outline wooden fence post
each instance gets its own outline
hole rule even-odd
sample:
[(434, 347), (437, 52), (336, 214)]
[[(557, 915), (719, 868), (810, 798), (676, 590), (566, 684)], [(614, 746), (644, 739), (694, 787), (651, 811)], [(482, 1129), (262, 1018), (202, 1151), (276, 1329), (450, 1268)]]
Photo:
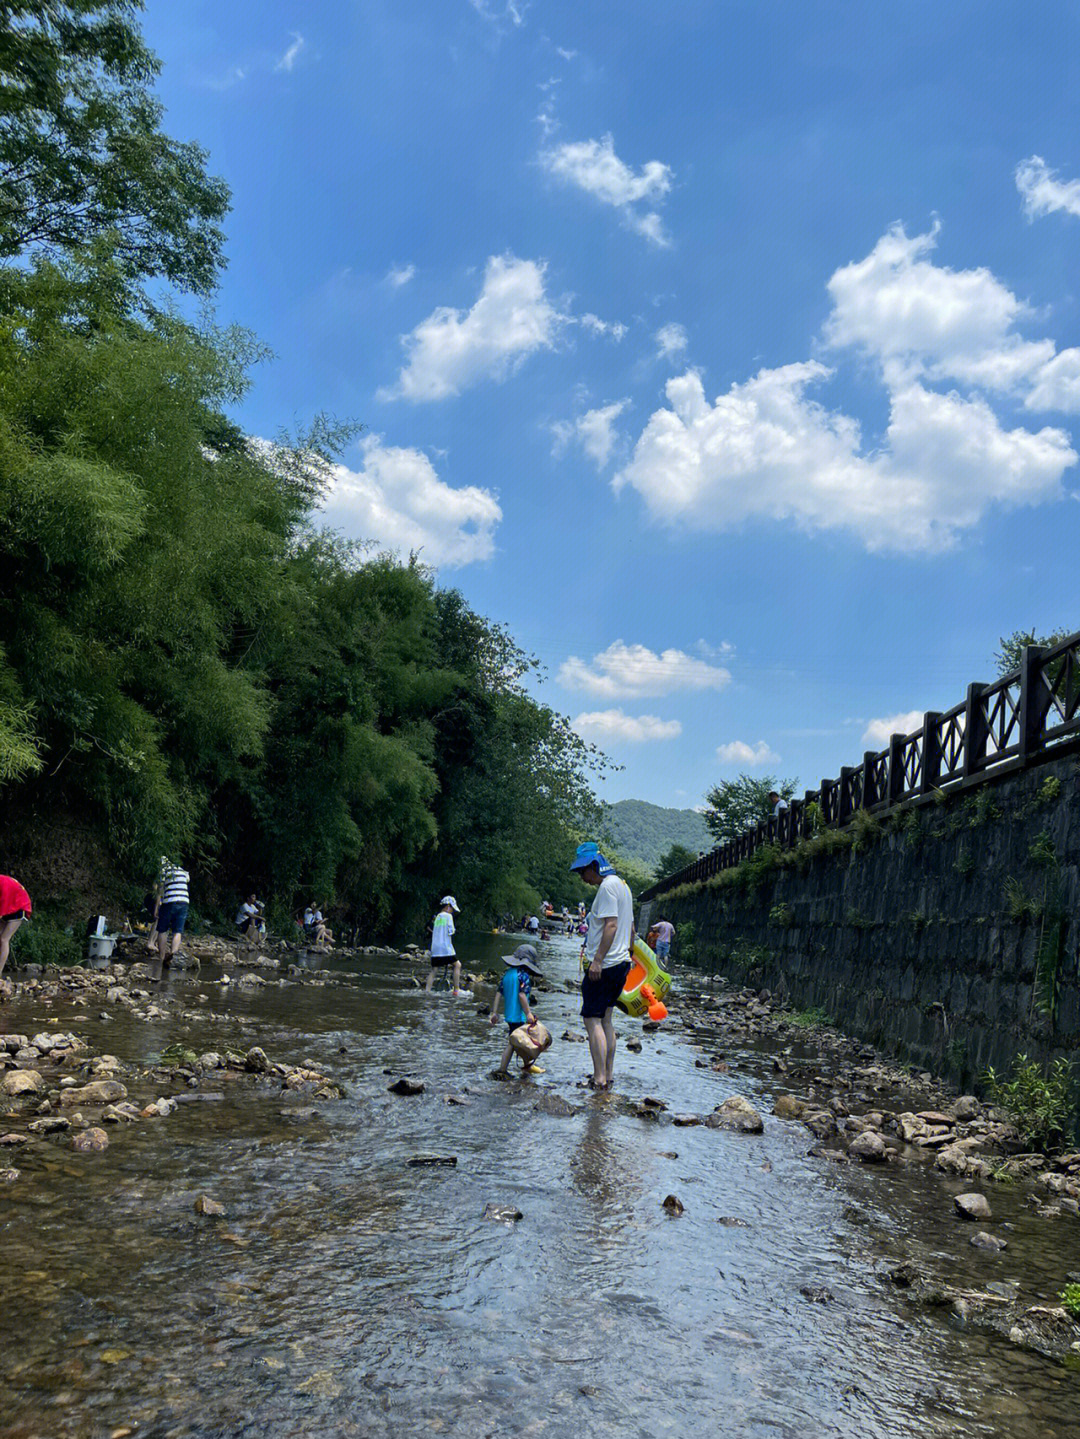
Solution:
[(924, 795), (931, 793), (939, 787), (942, 755), (940, 736), (941, 712), (925, 712), (924, 719), (920, 785), (920, 793)]
[(968, 685), (965, 707), (965, 724), (963, 746), (963, 761), (962, 774), (966, 778), (976, 775), (985, 767), (988, 732), (983, 701), (985, 686), (977, 682)]
[(843, 766), (840, 771), (837, 813), (837, 823), (842, 826), (851, 816), (852, 810), (850, 777), (854, 771), (853, 767)]
[(1042, 731), (1049, 708), (1050, 692), (1043, 680), (1043, 658), (1046, 652), (1045, 646), (1025, 645), (1022, 651), (1020, 670), (1019, 728), (1019, 757), (1025, 762), (1042, 748)]
[(894, 734), (890, 736), (889, 749), (886, 803), (893, 805), (900, 801), (904, 793), (905, 786), (904, 765), (904, 751), (907, 737), (902, 734)]
[(871, 808), (882, 796), (878, 796), (875, 775), (875, 762), (876, 756), (874, 752), (865, 752), (862, 767), (863, 778), (861, 806), (864, 810)]

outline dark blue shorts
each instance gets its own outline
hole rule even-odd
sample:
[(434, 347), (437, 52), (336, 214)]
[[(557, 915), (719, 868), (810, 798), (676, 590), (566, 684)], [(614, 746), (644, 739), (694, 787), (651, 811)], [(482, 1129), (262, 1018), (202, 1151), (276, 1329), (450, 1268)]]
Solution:
[(587, 969), (581, 984), (582, 1001), (581, 1014), (583, 1018), (594, 1017), (601, 1018), (614, 1006), (622, 991), (630, 971), (630, 961), (618, 965), (603, 969), (600, 978), (595, 981), (591, 979)]
[(182, 934), (185, 926), (188, 913), (188, 904), (184, 902), (173, 901), (168, 903), (162, 903), (159, 908), (157, 923), (157, 933), (164, 934), (171, 932), (175, 934)]

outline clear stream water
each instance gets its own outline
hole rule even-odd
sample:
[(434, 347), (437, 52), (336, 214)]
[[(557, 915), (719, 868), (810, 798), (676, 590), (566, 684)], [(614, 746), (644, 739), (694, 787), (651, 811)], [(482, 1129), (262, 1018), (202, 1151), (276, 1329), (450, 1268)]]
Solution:
[[(1019, 1278), (1030, 1302), (1054, 1293), (1080, 1262), (1080, 1223), (1035, 1219), (1008, 1190), (991, 1192), (995, 1230), (1011, 1240), (1003, 1255), (975, 1251), (951, 1209), (952, 1185), (926, 1165), (865, 1169), (809, 1158), (807, 1130), (769, 1118), (772, 1079), (765, 1051), (733, 1053), (731, 1075), (700, 1068), (676, 1018), (634, 1055), (620, 1049), (616, 1088), (623, 1097), (661, 1096), (673, 1111), (708, 1111), (731, 1093), (745, 1093), (767, 1116), (763, 1137), (642, 1122), (619, 1102), (574, 1087), (586, 1071), (585, 1045), (555, 1041), (543, 1076), (510, 1085), (488, 1080), (505, 1034), (476, 1013), (478, 1001), (419, 994), (411, 979), (422, 967), (369, 958), (342, 969), (356, 978), (344, 987), (268, 987), (251, 995), (177, 977), (169, 986), (192, 1009), (200, 989), (230, 1022), (138, 1021), (22, 1001), (0, 1014), (5, 1028), (33, 1032), (55, 1014), (99, 1049), (139, 1063), (177, 1039), (200, 1050), (258, 1042), (273, 1060), (310, 1061), (345, 1086), (348, 1097), (297, 1120), (310, 1098), (226, 1084), (224, 1102), (185, 1104), (167, 1119), (112, 1130), (105, 1154), (80, 1156), (64, 1145), (10, 1153), (23, 1174), (0, 1199), (0, 1434), (6, 1439), (96, 1439), (129, 1429), (134, 1436), (477, 1436), (745, 1436), (749, 1439), (900, 1439), (940, 1435), (1075, 1439), (1079, 1375), (980, 1331), (953, 1329), (941, 1314), (913, 1310), (881, 1276), (887, 1262), (910, 1257), (961, 1285)], [(577, 976), (576, 946), (559, 939), (544, 948), (551, 989), (534, 1002), (553, 1034), (582, 1027), (562, 980)], [(462, 936), (466, 964), (487, 964), (513, 946), (504, 937)], [(389, 1072), (423, 1077), (427, 1092), (412, 1099), (388, 1095)], [(535, 1112), (545, 1090), (582, 1106), (571, 1118)], [(192, 1204), (203, 1192), (228, 1206), (225, 1221), (197, 1217)], [(457, 1168), (409, 1168), (418, 1151), (457, 1155)], [(481, 1217), (489, 1201), (523, 1211), (513, 1226)], [(832, 1302), (808, 1301), (800, 1287), (826, 1286)], [(661, 1206), (671, 1192), (686, 1206), (674, 1219)]]

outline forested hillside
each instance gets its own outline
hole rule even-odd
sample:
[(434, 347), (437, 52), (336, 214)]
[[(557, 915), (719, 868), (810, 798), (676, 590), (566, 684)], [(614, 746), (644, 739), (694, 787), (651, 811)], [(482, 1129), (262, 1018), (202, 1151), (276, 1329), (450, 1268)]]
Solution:
[(683, 846), (694, 854), (711, 847), (713, 843), (703, 816), (694, 810), (667, 808), (638, 800), (623, 800), (605, 808), (605, 823), (620, 854), (652, 872), (660, 858), (675, 844)]

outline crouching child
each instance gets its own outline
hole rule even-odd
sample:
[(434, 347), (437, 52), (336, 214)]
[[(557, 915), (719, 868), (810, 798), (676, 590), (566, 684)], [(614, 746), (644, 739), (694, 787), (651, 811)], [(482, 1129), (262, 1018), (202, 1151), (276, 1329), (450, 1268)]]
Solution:
[[(510, 1063), (515, 1050), (510, 1038), (514, 1030), (526, 1023), (531, 1031), (539, 1025), (530, 1005), (532, 977), (543, 977), (537, 963), (537, 951), (532, 944), (521, 944), (512, 955), (504, 958), (504, 963), (507, 967), (492, 1002), (489, 1018), (490, 1025), (496, 1023), (500, 1002), (503, 1007), (504, 1016), (507, 1026), (507, 1041), (497, 1075), (500, 1079), (508, 1076)], [(544, 1072), (541, 1068), (521, 1054), (524, 1074)]]

